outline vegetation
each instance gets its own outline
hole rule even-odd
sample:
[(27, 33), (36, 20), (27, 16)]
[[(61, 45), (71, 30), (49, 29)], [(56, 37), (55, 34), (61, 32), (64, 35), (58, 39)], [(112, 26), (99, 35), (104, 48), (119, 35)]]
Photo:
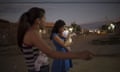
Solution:
[(72, 23), (71, 24), (72, 29), (73, 27), (73, 32), (76, 32), (74, 33), (79, 32), (81, 31), (81, 26), (77, 24), (74, 22)]

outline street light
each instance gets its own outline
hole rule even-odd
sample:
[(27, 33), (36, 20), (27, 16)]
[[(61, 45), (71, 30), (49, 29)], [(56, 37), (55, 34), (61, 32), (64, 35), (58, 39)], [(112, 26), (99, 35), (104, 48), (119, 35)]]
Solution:
[(114, 24), (110, 24), (108, 27), (108, 30), (114, 30), (115, 29), (115, 25)]

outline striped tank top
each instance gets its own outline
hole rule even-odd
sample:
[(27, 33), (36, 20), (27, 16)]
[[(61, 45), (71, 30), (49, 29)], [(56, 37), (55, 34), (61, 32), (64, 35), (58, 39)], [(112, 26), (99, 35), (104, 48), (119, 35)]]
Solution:
[(37, 59), (37, 58), (39, 54), (39, 49), (38, 49), (35, 47), (29, 46), (25, 46), (25, 44), (22, 48), (22, 51), (24, 55), (26, 65), (28, 70), (34, 70), (35, 68), (34, 64), (36, 59)]

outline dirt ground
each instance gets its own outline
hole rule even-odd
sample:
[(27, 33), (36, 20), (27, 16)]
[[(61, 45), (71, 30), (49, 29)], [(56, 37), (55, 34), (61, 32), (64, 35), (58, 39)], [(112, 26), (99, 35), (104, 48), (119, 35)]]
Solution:
[[(86, 61), (78, 59), (77, 60), (73, 60), (73, 68), (69, 71), (72, 72), (120, 72), (120, 45), (95, 45), (91, 44), (91, 40), (98, 38), (99, 38), (98, 36), (94, 35), (89, 35), (87, 36), (83, 36), (75, 37), (73, 40), (73, 44), (71, 46), (73, 52), (79, 51), (88, 50), (94, 53), (99, 56), (94, 57), (92, 60)], [(21, 53), (19, 49), (15, 44), (14, 46), (4, 47), (0, 47), (0, 72), (27, 72), (26, 69), (26, 67), (24, 61), (23, 55)], [(49, 41), (47, 42), (53, 49), (54, 47), (55, 46), (50, 44), (53, 44)], [(50, 64), (52, 63), (52, 59), (50, 59)], [(116, 55), (111, 55), (113, 54), (118, 54)]]

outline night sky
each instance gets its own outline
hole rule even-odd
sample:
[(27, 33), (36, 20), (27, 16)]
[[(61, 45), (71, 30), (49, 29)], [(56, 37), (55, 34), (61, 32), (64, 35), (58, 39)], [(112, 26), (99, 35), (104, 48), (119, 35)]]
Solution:
[(56, 20), (61, 19), (65, 20), (66, 23), (69, 24), (73, 22), (76, 22), (78, 24), (84, 24), (93, 22), (109, 20), (115, 20), (119, 18), (120, 16), (120, 1), (118, 0), (113, 0), (115, 1), (111, 0), (9, 0), (11, 1), (5, 0), (1, 0), (0, 3), (0, 18), (3, 19), (9, 20), (9, 21), (13, 22), (17, 22), (19, 19), (20, 15), (29, 9), (29, 8), (34, 7), (40, 7), (45, 9), (46, 11), (46, 17), (47, 21), (51, 22), (55, 22)]

